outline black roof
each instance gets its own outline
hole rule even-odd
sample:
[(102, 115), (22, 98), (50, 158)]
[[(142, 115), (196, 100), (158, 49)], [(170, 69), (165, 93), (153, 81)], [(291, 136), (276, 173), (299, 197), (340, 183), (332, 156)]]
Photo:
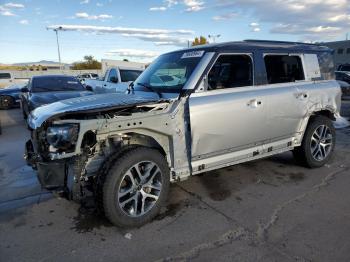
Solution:
[(269, 51), (275, 50), (288, 52), (292, 51), (295, 52), (299, 51), (300, 52), (333, 52), (333, 50), (325, 46), (320, 45), (316, 44), (312, 44), (296, 42), (279, 41), (263, 40), (246, 40), (240, 41), (219, 43), (204, 45), (195, 46), (187, 49), (183, 49), (182, 51), (186, 50), (187, 51), (205, 50), (207, 52), (215, 52), (219, 51), (223, 52), (236, 51), (247, 51), (251, 52), (255, 50), (271, 50)]

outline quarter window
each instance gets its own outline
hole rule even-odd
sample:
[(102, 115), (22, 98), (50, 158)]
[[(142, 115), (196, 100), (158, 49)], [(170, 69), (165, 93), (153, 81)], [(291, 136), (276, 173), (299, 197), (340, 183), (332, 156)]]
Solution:
[(230, 88), (249, 86), (253, 86), (253, 71), (252, 60), (250, 56), (246, 55), (221, 55), (217, 60), (213, 66), (208, 74), (208, 89), (210, 90)]
[(343, 48), (339, 48), (338, 50), (338, 54), (343, 54), (344, 50)]
[(282, 83), (299, 81), (305, 79), (302, 64), (301, 58), (299, 56), (279, 55), (266, 55), (264, 58), (267, 76), (268, 84)]

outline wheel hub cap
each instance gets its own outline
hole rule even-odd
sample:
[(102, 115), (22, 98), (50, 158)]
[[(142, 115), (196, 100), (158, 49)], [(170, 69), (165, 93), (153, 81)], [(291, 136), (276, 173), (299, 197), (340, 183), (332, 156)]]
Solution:
[(154, 206), (158, 200), (162, 187), (162, 174), (158, 166), (154, 162), (148, 161), (144, 161), (136, 164), (129, 169), (124, 175), (122, 179), (118, 191), (117, 196), (117, 202), (119, 206), (126, 215), (133, 217), (138, 217), (143, 215), (150, 211)]
[(333, 143), (333, 137), (331, 131), (329, 127), (325, 125), (320, 125), (320, 126), (316, 128), (311, 138), (311, 145), (310, 143), (312, 157), (316, 160), (319, 161), (323, 161), (330, 153), (332, 149)]

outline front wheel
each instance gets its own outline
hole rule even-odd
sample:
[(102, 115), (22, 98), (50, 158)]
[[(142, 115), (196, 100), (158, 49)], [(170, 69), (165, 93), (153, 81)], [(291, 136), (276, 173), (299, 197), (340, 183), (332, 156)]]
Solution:
[(158, 214), (166, 199), (168, 194), (170, 179), (169, 168), (167, 162), (162, 154), (158, 150), (144, 147), (136, 147), (123, 154), (110, 166), (103, 185), (103, 206), (106, 217), (114, 224), (119, 226), (134, 227), (140, 226), (149, 222)]
[(9, 109), (13, 107), (15, 102), (13, 98), (13, 97), (5, 95), (1, 96), (0, 97), (0, 109)]
[(335, 130), (331, 120), (324, 116), (316, 116), (310, 120), (310, 122), (305, 132), (303, 140), (301, 146), (297, 148), (293, 151), (295, 157), (297, 161), (303, 165), (311, 168), (320, 167), (327, 163), (331, 156), (335, 146), (335, 142), (336, 136)]

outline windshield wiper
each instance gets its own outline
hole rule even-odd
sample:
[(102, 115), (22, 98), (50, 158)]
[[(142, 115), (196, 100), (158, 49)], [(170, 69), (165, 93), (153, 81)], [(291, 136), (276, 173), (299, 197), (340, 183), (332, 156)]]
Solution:
[(162, 98), (162, 96), (161, 92), (157, 91), (151, 86), (150, 86), (145, 83), (140, 83), (138, 82), (137, 84), (146, 88), (152, 92), (156, 93), (159, 97), (160, 98)]

